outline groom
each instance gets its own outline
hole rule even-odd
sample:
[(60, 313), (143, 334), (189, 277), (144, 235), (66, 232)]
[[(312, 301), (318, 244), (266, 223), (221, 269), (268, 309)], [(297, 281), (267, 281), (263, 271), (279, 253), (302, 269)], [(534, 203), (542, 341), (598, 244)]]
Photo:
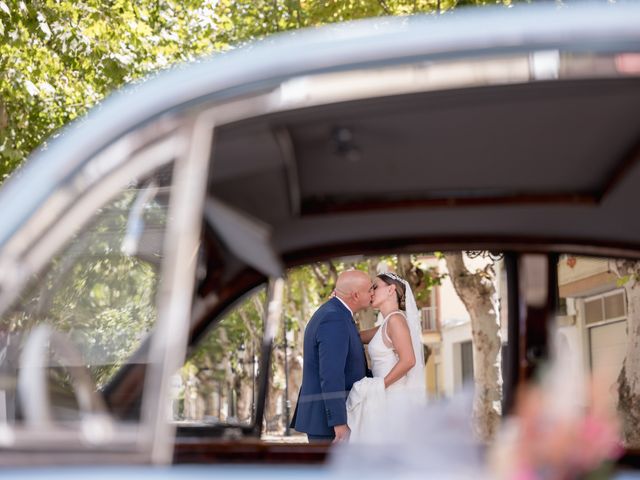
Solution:
[(298, 431), (306, 433), (310, 442), (321, 441), (329, 441), (340, 442), (348, 440), (350, 431), (347, 425), (346, 398), (353, 384), (367, 375), (367, 368), (363, 345), (353, 319), (353, 314), (370, 306), (373, 295), (373, 285), (368, 275), (362, 271), (350, 270), (340, 274), (336, 282), (335, 295), (315, 312), (305, 329), (303, 351), (303, 378), (298, 400), (291, 424)]

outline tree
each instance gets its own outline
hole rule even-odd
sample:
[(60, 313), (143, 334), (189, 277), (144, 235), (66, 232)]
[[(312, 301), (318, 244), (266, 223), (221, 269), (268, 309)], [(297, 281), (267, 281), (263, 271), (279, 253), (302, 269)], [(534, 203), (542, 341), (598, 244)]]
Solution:
[(473, 414), (475, 432), (483, 442), (492, 439), (499, 425), (500, 415), (501, 385), (500, 352), (501, 346), (498, 309), (492, 264), (491, 262), (483, 269), (473, 273), (465, 266), (462, 252), (443, 254), (451, 280), (458, 295), (470, 315), (472, 331), (474, 362), (474, 391)]
[(175, 63), (189, 61), (201, 55), (226, 48), (215, 41), (216, 19), (215, 4), (204, 0), (141, 0), (134, 2), (122, 0), (88, 0), (84, 2), (40, 0), (25, 2), (21, 0), (0, 0), (0, 178), (4, 179), (34, 149), (65, 124), (81, 115), (115, 89)]
[[(189, 419), (201, 419), (205, 416), (217, 417), (220, 421), (238, 421), (245, 424), (252, 420), (254, 403), (257, 362), (261, 344), (266, 293), (263, 287), (242, 301), (218, 324), (202, 339), (181, 370), (184, 404), (183, 411), (178, 413)], [(188, 401), (204, 406), (201, 408), (188, 408)]]
[(274, 33), (338, 22), (385, 15), (401, 15), (445, 11), (461, 5), (510, 4), (512, 0), (345, 0), (328, 2), (292, 0), (162, 0), (86, 0), (79, 2), (68, 0), (0, 0), (0, 181), (5, 179), (31, 152), (64, 125), (81, 116), (115, 89), (127, 83), (137, 82), (153, 73), (178, 63), (193, 61), (205, 55), (228, 50)]
[[(139, 362), (132, 357), (154, 326), (157, 316), (156, 297), (159, 278), (158, 263), (142, 255), (124, 254), (122, 249), (130, 213), (138, 192), (135, 184), (98, 211), (93, 220), (74, 236), (63, 250), (54, 256), (40, 273), (32, 277), (11, 309), (5, 311), (0, 320), (0, 370), (8, 377), (18, 380), (25, 371), (20, 363), (24, 344), (31, 338), (29, 334), (35, 327), (47, 325), (59, 334), (64, 334), (77, 349), (97, 389), (105, 386), (109, 379), (128, 362)], [(56, 395), (52, 395), (52, 406), (56, 407), (65, 401), (74, 406), (75, 390), (69, 374), (69, 365), (59, 362), (65, 357), (62, 351), (51, 348), (46, 357), (49, 385)], [(162, 203), (150, 199), (141, 218), (141, 223), (162, 229), (166, 219), (166, 210)], [(5, 389), (7, 416), (13, 420), (20, 407), (15, 384)]]

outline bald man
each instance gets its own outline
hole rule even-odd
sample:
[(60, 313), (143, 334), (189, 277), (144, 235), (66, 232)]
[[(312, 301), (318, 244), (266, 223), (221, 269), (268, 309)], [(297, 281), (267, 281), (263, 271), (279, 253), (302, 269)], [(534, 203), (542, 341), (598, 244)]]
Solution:
[(304, 349), (303, 378), (298, 400), (291, 424), (297, 431), (306, 433), (310, 442), (328, 441), (339, 442), (348, 440), (350, 431), (347, 425), (346, 398), (353, 384), (367, 375), (367, 368), (363, 345), (353, 319), (353, 314), (370, 306), (373, 295), (373, 285), (369, 276), (362, 271), (350, 270), (339, 275), (336, 283), (335, 296), (320, 307), (314, 314), (307, 325), (304, 336)]

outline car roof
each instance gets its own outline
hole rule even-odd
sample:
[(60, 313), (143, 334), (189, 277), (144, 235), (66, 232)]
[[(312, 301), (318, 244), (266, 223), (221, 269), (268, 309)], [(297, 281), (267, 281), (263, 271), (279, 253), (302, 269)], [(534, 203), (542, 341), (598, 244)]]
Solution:
[[(357, 101), (270, 116), (220, 129), (213, 155), (210, 194), (273, 227), (276, 249), (284, 253), (330, 244), (406, 238), (445, 244), (452, 241), (503, 243), (554, 243), (559, 249), (582, 245), (604, 245), (635, 248), (640, 246), (640, 226), (628, 221), (640, 199), (638, 188), (640, 168), (637, 164), (640, 129), (633, 119), (640, 106), (640, 81), (624, 79), (516, 85), (430, 92), (382, 99)], [(282, 135), (291, 149), (282, 146)], [(338, 135), (349, 138), (341, 144)]]

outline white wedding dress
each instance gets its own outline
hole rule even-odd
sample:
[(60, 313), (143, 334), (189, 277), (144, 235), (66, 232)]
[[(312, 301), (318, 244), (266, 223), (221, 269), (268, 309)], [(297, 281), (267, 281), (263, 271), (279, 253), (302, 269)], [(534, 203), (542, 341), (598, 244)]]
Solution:
[[(347, 400), (347, 418), (351, 432), (350, 443), (382, 443), (401, 439), (405, 425), (410, 420), (408, 415), (414, 408), (418, 408), (426, 403), (426, 391), (424, 365), (424, 356), (422, 348), (420, 325), (417, 308), (409, 285), (405, 282), (407, 294), (407, 313), (396, 311), (389, 313), (384, 319), (368, 346), (368, 351), (371, 362), (373, 378), (364, 378), (354, 384)], [(416, 364), (406, 375), (385, 389), (384, 379), (398, 361), (398, 357), (391, 345), (387, 332), (387, 324), (390, 317), (395, 314), (400, 314), (405, 318), (410, 329)]]
[[(387, 329), (388, 320), (393, 314), (398, 314), (406, 318), (406, 315), (401, 311), (395, 311), (388, 314), (383, 320), (378, 330), (368, 345), (368, 352), (371, 360), (372, 372), (374, 378), (380, 377), (384, 378), (392, 369), (398, 361), (398, 356), (392, 347), (386, 345), (392, 343), (388, 336)], [(388, 387), (387, 392), (396, 391), (406, 388), (408, 376), (405, 376), (400, 379)]]

